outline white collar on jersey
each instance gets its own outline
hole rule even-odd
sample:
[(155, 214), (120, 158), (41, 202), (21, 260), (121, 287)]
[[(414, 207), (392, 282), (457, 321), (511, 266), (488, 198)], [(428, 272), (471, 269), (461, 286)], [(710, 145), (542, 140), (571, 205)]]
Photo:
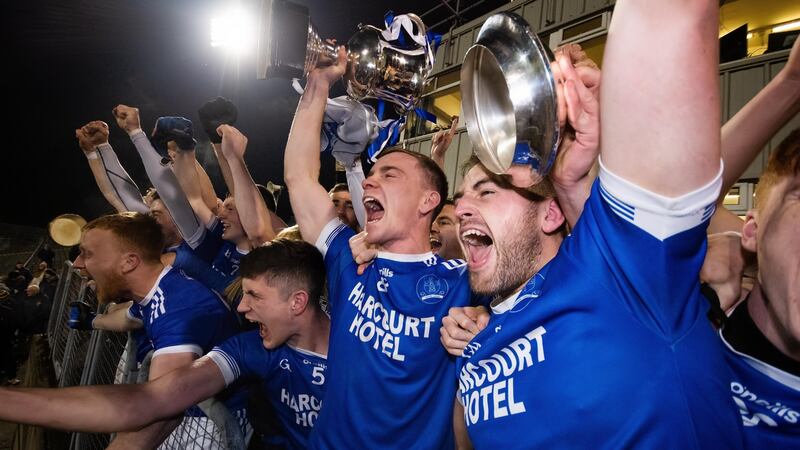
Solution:
[(421, 262), (429, 260), (435, 256), (431, 251), (423, 254), (402, 254), (387, 252), (378, 252), (377, 258), (385, 259), (400, 262)]
[(139, 304), (143, 306), (148, 304), (155, 293), (163, 277), (172, 269), (172, 265), (166, 265), (162, 271), (159, 275), (153, 286), (145, 297), (141, 300), (137, 302)]
[(323, 359), (327, 359), (327, 355), (325, 355), (308, 350), (293, 346), (287, 344), (287, 347), (291, 348), (293, 350), (298, 352), (299, 353), (316, 357)]
[(521, 290), (502, 300), (495, 300), (491, 302), (491, 308), (494, 314), (502, 314), (512, 309), (516, 304), (517, 299), (522, 290)]

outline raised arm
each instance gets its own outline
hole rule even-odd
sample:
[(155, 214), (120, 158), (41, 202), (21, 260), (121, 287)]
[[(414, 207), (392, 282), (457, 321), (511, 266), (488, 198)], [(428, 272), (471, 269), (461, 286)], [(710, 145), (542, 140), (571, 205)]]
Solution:
[(80, 146), (86, 157), (96, 182), (104, 198), (119, 212), (132, 211), (144, 213), (148, 213), (149, 209), (143, 201), (138, 187), (121, 165), (113, 149), (108, 142), (109, 130), (108, 125), (101, 121), (92, 121), (79, 129), (75, 130)]
[(214, 213), (220, 199), (218, 198), (212, 182), (207, 172), (197, 159), (195, 159), (195, 167), (201, 190), (203, 200), (209, 209)]
[(24, 423), (66, 430), (106, 433), (138, 429), (154, 421), (177, 415), (190, 406), (211, 396), (225, 387), (223, 375), (216, 364), (204, 357), (187, 366), (181, 367), (145, 384), (129, 385), (84, 386), (59, 389), (0, 389), (0, 419), (16, 423)]
[(119, 105), (112, 110), (118, 125), (128, 133), (140, 156), (149, 178), (163, 200), (184, 240), (193, 248), (200, 243), (205, 231), (205, 226), (195, 215), (193, 210), (174, 173), (166, 166), (162, 164), (161, 157), (152, 145), (141, 128), (138, 109), (124, 105)]
[(603, 82), (601, 88), (601, 161), (608, 171), (652, 193), (674, 198), (708, 185), (720, 171), (720, 116), (718, 78), (718, 2), (709, 0), (628, 0), (617, 2), (605, 47)]
[(338, 63), (322, 69), (315, 69), (309, 75), (305, 90), (299, 102), (287, 143), (284, 159), (284, 179), (289, 193), (293, 211), (303, 237), (307, 242), (315, 244), (325, 225), (337, 216), (335, 210), (325, 189), (319, 184), (320, 158), (320, 132), (330, 86), (343, 75), (346, 64), (345, 50), (340, 47)]
[(724, 161), (723, 184), (719, 199), (720, 203), (725, 195), (767, 143), (782, 127), (800, 111), (800, 40), (796, 40), (790, 53), (789, 60), (782, 70), (752, 99), (728, 121), (722, 126), (721, 141), (722, 157)]
[(235, 195), (235, 189), (233, 177), (228, 163), (222, 152), (221, 143), (213, 143), (212, 146), (214, 153), (219, 165), (220, 171), (222, 173), (223, 179), (230, 195)]
[(228, 162), (235, 187), (234, 201), (235, 201), (243, 229), (253, 245), (259, 246), (275, 237), (275, 232), (273, 228), (269, 211), (244, 162), (244, 155), (248, 140), (239, 130), (229, 125), (221, 125), (218, 129), (219, 134), (222, 135), (222, 151), (225, 158)]
[(216, 97), (215, 99), (207, 101), (198, 110), (198, 114), (201, 124), (211, 143), (227, 188), (230, 195), (235, 195), (233, 178), (229, 167), (227, 161), (221, 153), (221, 143), (222, 139), (217, 130), (219, 126), (225, 124), (230, 125), (234, 125), (238, 118), (238, 110), (234, 103), (223, 97)]
[[(196, 167), (197, 163), (194, 149), (190, 150), (178, 150), (173, 153), (173, 170), (187, 199), (195, 214), (204, 225), (208, 225), (212, 223), (215, 217), (214, 213), (204, 198), (201, 183), (201, 179)], [(168, 145), (175, 145), (173, 142)]]

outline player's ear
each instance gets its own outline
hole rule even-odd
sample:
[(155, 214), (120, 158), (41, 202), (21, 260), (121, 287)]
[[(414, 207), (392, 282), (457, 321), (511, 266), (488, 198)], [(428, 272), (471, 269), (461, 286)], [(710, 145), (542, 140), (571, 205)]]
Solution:
[(305, 311), (308, 306), (308, 301), (309, 297), (308, 292), (303, 290), (299, 290), (292, 293), (290, 297), (290, 303), (291, 301), (290, 310), (293, 315), (300, 315)]
[(133, 252), (129, 252), (122, 255), (120, 262), (121, 270), (123, 274), (129, 273), (137, 268), (141, 262), (141, 256)]
[(542, 230), (545, 234), (551, 234), (561, 229), (565, 221), (565, 217), (557, 201), (552, 198), (546, 198), (540, 207), (540, 216), (542, 220), (541, 224)]

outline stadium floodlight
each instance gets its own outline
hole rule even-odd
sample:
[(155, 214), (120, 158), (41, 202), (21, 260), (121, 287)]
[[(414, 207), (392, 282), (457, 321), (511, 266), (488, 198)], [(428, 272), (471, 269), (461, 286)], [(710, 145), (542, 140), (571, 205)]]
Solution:
[(254, 47), (257, 40), (255, 22), (252, 16), (244, 10), (240, 8), (235, 8), (229, 10), (222, 14), (211, 19), (211, 46), (214, 47), (226, 48), (236, 53), (243, 53)]

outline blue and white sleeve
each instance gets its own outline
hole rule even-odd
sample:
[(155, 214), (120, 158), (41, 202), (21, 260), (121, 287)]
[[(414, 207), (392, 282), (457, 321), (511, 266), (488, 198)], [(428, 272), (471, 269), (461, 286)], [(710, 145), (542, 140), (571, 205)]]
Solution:
[(617, 294), (636, 318), (659, 332), (674, 337), (687, 327), (701, 308), (696, 299), (699, 291), (699, 274), (706, 252), (706, 230), (720, 191), (722, 170), (704, 186), (694, 191), (676, 198), (668, 198), (646, 190), (610, 172), (601, 162), (600, 176), (594, 185), (585, 209), (572, 234), (565, 242), (562, 250), (570, 254), (592, 281)]

